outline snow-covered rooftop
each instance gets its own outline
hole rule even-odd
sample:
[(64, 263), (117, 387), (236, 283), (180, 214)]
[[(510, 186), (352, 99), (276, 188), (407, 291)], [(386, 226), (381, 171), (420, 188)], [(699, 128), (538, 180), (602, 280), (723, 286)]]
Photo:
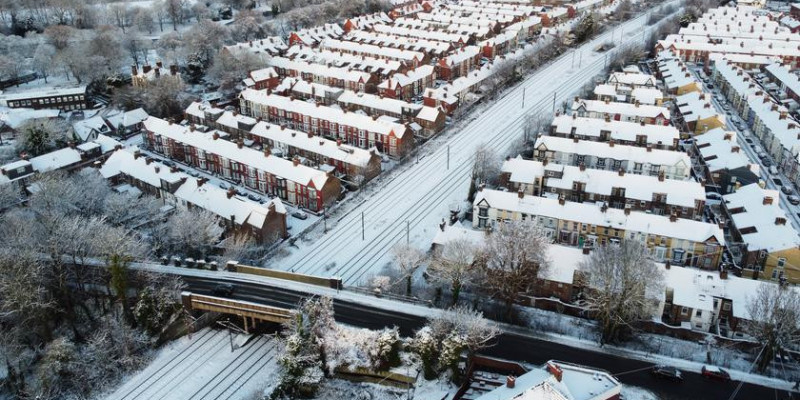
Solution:
[(741, 234), (743, 240), (748, 246), (748, 251), (755, 251), (761, 249), (771, 252), (783, 250), (800, 246), (800, 238), (797, 231), (789, 224), (787, 216), (779, 204), (780, 193), (774, 190), (762, 189), (758, 184), (751, 184), (739, 188), (736, 192), (723, 196), (725, 205), (729, 211), (734, 224)]
[(192, 131), (190, 127), (173, 124), (159, 118), (149, 117), (144, 123), (146, 129), (156, 135), (203, 150), (208, 153), (216, 154), (222, 157), (297, 183), (306, 186), (313, 182), (315, 189), (322, 189), (329, 177), (326, 173), (300, 164), (296, 165), (291, 161), (272, 155), (268, 156), (259, 151), (246, 147), (240, 147), (235, 143), (222, 139), (214, 139), (211, 132)]
[(477, 205), (484, 201), (492, 208), (535, 216), (540, 216), (589, 224), (599, 227), (606, 227), (645, 234), (650, 234), (687, 240), (698, 243), (705, 242), (712, 237), (721, 245), (725, 243), (723, 233), (718, 225), (678, 217), (674, 222), (669, 217), (633, 211), (626, 215), (624, 210), (608, 208), (603, 212), (600, 205), (566, 201), (562, 206), (557, 199), (526, 195), (520, 198), (517, 193), (483, 189), (477, 193), (473, 204)]
[(617, 160), (628, 160), (635, 163), (669, 166), (683, 164), (687, 169), (691, 164), (691, 160), (686, 152), (655, 149), (649, 150), (643, 147), (617, 144), (610, 147), (609, 143), (584, 140), (573, 141), (573, 139), (553, 136), (539, 136), (533, 148), (540, 149), (542, 145), (549, 151), (592, 156)]
[(648, 144), (671, 146), (674, 145), (675, 140), (679, 139), (679, 132), (674, 126), (667, 126), (650, 124), (642, 125), (638, 123), (622, 121), (605, 121), (604, 119), (583, 117), (575, 117), (567, 115), (560, 115), (555, 118), (552, 124), (555, 128), (556, 132), (562, 135), (569, 135), (574, 127), (576, 135), (584, 136), (601, 137), (601, 131), (608, 131), (611, 139), (627, 141), (635, 141), (638, 135), (645, 135)]
[(580, 182), (585, 185), (583, 191), (587, 193), (605, 196), (611, 196), (616, 189), (623, 188), (625, 198), (648, 202), (653, 200), (655, 194), (666, 194), (665, 203), (688, 208), (696, 208), (699, 201), (706, 201), (705, 190), (701, 184), (693, 180), (660, 179), (658, 176), (631, 174), (620, 175), (617, 171), (593, 169), (567, 165), (549, 164), (545, 166), (541, 161), (527, 160), (519, 157), (506, 160), (502, 167), (502, 172), (510, 174), (510, 181), (519, 184), (531, 185), (537, 180), (544, 180), (544, 187), (566, 190), (571, 190), (575, 182)]
[(670, 119), (670, 113), (667, 108), (659, 106), (614, 102), (609, 102), (594, 100), (580, 100), (572, 103), (572, 111), (584, 109), (588, 112), (603, 114), (616, 115), (649, 118), (656, 118), (660, 116), (666, 119)]

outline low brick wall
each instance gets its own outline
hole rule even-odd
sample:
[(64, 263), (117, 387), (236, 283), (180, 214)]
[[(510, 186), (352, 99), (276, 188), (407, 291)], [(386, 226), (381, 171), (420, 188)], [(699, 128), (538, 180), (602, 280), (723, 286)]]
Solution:
[(340, 278), (327, 278), (278, 270), (248, 266), (237, 264), (228, 264), (228, 270), (235, 272), (262, 276), (299, 282), (319, 286), (337, 289), (342, 289), (343, 286)]

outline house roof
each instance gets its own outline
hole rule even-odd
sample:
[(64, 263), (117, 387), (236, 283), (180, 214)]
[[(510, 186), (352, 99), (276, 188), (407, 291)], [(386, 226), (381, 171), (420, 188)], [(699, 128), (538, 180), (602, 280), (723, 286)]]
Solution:
[(150, 116), (144, 123), (147, 130), (155, 134), (205, 151), (219, 156), (289, 180), (304, 185), (312, 184), (317, 189), (321, 191), (328, 179), (328, 175), (324, 172), (302, 165), (296, 165), (291, 161), (272, 155), (267, 156), (261, 152), (247, 147), (239, 148), (238, 144), (222, 139), (213, 139), (213, 132), (192, 131), (191, 128), (175, 124), (171, 124), (166, 121)]
[(701, 243), (713, 238), (720, 245), (724, 244), (723, 232), (718, 225), (682, 218), (671, 221), (669, 217), (633, 211), (626, 215), (623, 210), (608, 207), (604, 213), (599, 205), (587, 203), (579, 203), (567, 201), (562, 206), (557, 199), (526, 195), (520, 198), (517, 193), (483, 189), (477, 193), (474, 203), (476, 207), (484, 202), (491, 208), (532, 215), (578, 222), (604, 227), (642, 233), (689, 240), (693, 242)]
[(68, 147), (63, 149), (58, 150), (35, 157), (31, 158), (30, 161), (35, 171), (40, 172), (44, 172), (51, 171), (67, 167), (79, 163), (81, 160), (81, 152), (77, 149)]
[(610, 147), (609, 143), (585, 140), (578, 140), (576, 143), (573, 139), (554, 136), (540, 136), (536, 141), (534, 148), (539, 149), (546, 149), (550, 151), (591, 156), (616, 160), (628, 160), (635, 163), (670, 166), (683, 165), (687, 170), (691, 164), (690, 158), (686, 152), (655, 149), (649, 150), (645, 147), (617, 144)]
[(572, 111), (582, 108), (589, 112), (608, 114), (613, 115), (617, 114), (627, 116), (632, 116), (650, 118), (655, 118), (661, 116), (670, 120), (670, 113), (668, 109), (660, 106), (646, 105), (638, 105), (629, 103), (613, 102), (609, 102), (594, 100), (587, 100), (583, 99), (572, 103)]
[(758, 168), (757, 164), (753, 164), (744, 152), (740, 150), (740, 145), (736, 142), (736, 133), (726, 131), (721, 128), (716, 128), (704, 134), (695, 136), (695, 144), (709, 170), (713, 172), (726, 169), (731, 170), (739, 168), (749, 168), (753, 169), (755, 174), (758, 175)]
[(599, 118), (577, 117), (566, 115), (561, 115), (554, 118), (553, 125), (557, 133), (564, 135), (569, 135), (574, 127), (577, 135), (583, 136), (600, 137), (601, 131), (606, 131), (610, 132), (610, 138), (617, 140), (630, 141), (635, 141), (637, 135), (645, 135), (648, 144), (659, 144), (669, 146), (673, 146), (675, 140), (679, 139), (679, 132), (675, 127), (651, 124), (647, 124), (643, 125), (635, 122), (619, 121), (612, 120), (608, 121)]
[[(552, 164), (544, 165), (539, 161), (525, 159), (518, 157), (505, 161), (502, 167), (502, 172), (510, 174), (510, 181), (522, 184), (533, 184), (537, 178), (543, 179), (547, 187), (565, 190), (571, 190), (575, 182), (580, 182), (584, 184), (586, 193), (611, 196), (614, 190), (618, 188), (624, 189), (626, 198), (641, 201), (651, 201), (657, 193), (666, 195), (665, 203), (688, 208), (697, 208), (697, 201), (706, 201), (705, 189), (701, 184), (693, 180), (661, 179), (657, 176), (633, 174), (628, 173), (621, 176), (617, 171), (586, 168), (582, 169), (576, 166)], [(553, 173), (561, 176), (554, 176)]]
[(321, 155), (325, 157), (363, 168), (367, 167), (371, 159), (377, 152), (375, 149), (367, 150), (344, 144), (337, 145), (336, 141), (329, 140), (319, 136), (309, 136), (308, 134), (287, 128), (285, 128), (262, 121), (257, 123), (251, 131), (252, 135), (261, 137), (293, 147)]
[(238, 195), (228, 196), (228, 191), (211, 184), (198, 185), (197, 179), (187, 179), (175, 192), (176, 198), (183, 200), (213, 213), (226, 220), (231, 220), (240, 225), (247, 224), (259, 229), (263, 228), (270, 212), (269, 206), (274, 205), (276, 213), (286, 214), (285, 208), (280, 200), (276, 198), (263, 205)]
[(402, 138), (408, 128), (404, 125), (394, 122), (390, 122), (380, 118), (376, 119), (356, 113), (348, 113), (339, 109), (306, 102), (251, 89), (245, 89), (240, 96), (247, 101), (261, 105), (294, 112), (314, 118), (334, 122), (339, 124), (389, 136), (392, 132), (397, 138)]
[[(748, 251), (764, 250), (771, 252), (800, 247), (800, 238), (797, 231), (792, 227), (786, 214), (780, 206), (780, 192), (773, 190), (762, 189), (758, 184), (751, 184), (739, 188), (737, 191), (723, 196), (725, 207), (731, 212), (738, 209), (743, 209), (743, 211), (731, 214), (731, 218), (734, 224), (741, 234), (743, 240), (748, 246)], [(771, 199), (771, 204), (764, 204), (766, 196)], [(784, 224), (778, 223), (779, 218)]]

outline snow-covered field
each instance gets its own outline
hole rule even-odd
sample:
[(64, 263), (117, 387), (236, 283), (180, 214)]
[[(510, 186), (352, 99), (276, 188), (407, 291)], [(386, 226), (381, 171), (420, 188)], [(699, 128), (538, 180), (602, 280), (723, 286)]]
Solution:
[(263, 391), (265, 385), (275, 373), (277, 364), (277, 357), (280, 352), (278, 341), (270, 336), (257, 336), (240, 348), (231, 351), (231, 345), (228, 331), (206, 328), (192, 335), (180, 339), (161, 350), (149, 366), (135, 375), (126, 379), (124, 384), (108, 396), (107, 400), (146, 399), (150, 400), (167, 399), (171, 400), (192, 399), (249, 399), (255, 393)]
[[(409, 226), (409, 241), (423, 249), (429, 246), (440, 221), (449, 214), (449, 205), (466, 199), (474, 150), (480, 143), (488, 143), (499, 154), (506, 154), (523, 134), (524, 116), (534, 113), (551, 114), (554, 107), (571, 98), (581, 87), (603, 71), (606, 54), (592, 51), (599, 45), (613, 39), (621, 41), (616, 48), (644, 41), (652, 28), (646, 25), (647, 16), (641, 16), (603, 34), (572, 52), (567, 53), (542, 69), (531, 75), (500, 98), (473, 113), (460, 130), (453, 130), (429, 143), (420, 152), (419, 162), (406, 163), (380, 179), (379, 185), (373, 185), (361, 194), (362, 199), (350, 200), (354, 205), (344, 215), (328, 221), (328, 232), (309, 235), (306, 241), (296, 243), (299, 248), (286, 248), (285, 257), (269, 264), (275, 268), (316, 275), (341, 277), (347, 285), (359, 284), (377, 272), (390, 260), (390, 250), (393, 245), (406, 240), (406, 230)], [(364, 229), (362, 238), (362, 215)]]

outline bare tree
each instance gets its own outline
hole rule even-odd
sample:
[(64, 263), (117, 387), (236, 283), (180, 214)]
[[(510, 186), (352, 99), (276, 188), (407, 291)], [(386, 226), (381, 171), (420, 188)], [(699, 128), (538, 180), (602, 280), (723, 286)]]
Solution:
[(230, 92), (234, 91), (237, 85), (240, 85), (242, 80), (247, 77), (248, 72), (258, 69), (264, 65), (264, 62), (260, 60), (257, 56), (249, 52), (240, 52), (234, 55), (225, 50), (220, 50), (207, 72), (206, 77), (208, 81), (218, 84), (223, 92)]
[(748, 297), (746, 308), (749, 316), (744, 325), (745, 331), (757, 339), (763, 346), (757, 361), (757, 367), (759, 371), (763, 372), (777, 355), (783, 356), (786, 350), (795, 347), (800, 341), (800, 295), (794, 287), (782, 284), (762, 283), (753, 295)]
[(183, 10), (186, 5), (186, 0), (164, 0), (163, 7), (172, 23), (174, 31), (177, 31), (177, 25), (183, 23), (184, 10)]
[(223, 231), (217, 216), (205, 210), (193, 207), (189, 209), (181, 209), (169, 218), (169, 222), (170, 230), (169, 235), (174, 249), (181, 249), (191, 256), (196, 257), (204, 257), (212, 246), (217, 243)]
[(55, 68), (55, 61), (56, 51), (55, 47), (47, 43), (40, 43), (35, 52), (32, 60), (33, 64), (33, 67), (40, 76), (44, 78), (46, 84), (47, 83), (47, 79)]
[(540, 135), (548, 130), (553, 119), (552, 115), (548, 113), (533, 113), (525, 116), (524, 131), (524, 135), (523, 139), (526, 145), (535, 141)]
[(480, 185), (486, 183), (495, 183), (499, 176), (501, 169), (501, 158), (492, 147), (485, 143), (481, 143), (476, 147), (473, 161), (472, 178), (467, 199), (473, 199), (475, 192)]
[(521, 295), (532, 294), (549, 267), (548, 250), (551, 240), (547, 238), (541, 227), (530, 221), (510, 221), (498, 223), (497, 227), (488, 237), (481, 256), (485, 279), (483, 287), (492, 297), (503, 302), (505, 306), (506, 317), (511, 318), (514, 304), (519, 300)]
[(392, 253), (396, 267), (400, 272), (406, 281), (406, 295), (410, 297), (411, 293), (413, 275), (425, 260), (425, 254), (418, 248), (408, 244), (397, 244), (392, 249)]
[(64, 145), (69, 138), (70, 126), (63, 121), (49, 119), (32, 119), (25, 122), (18, 127), (17, 151), (22, 152), (26, 152), (32, 156), (36, 156), (40, 155)]
[(453, 305), (457, 304), (461, 290), (474, 284), (474, 280), (479, 274), (478, 268), (474, 266), (478, 247), (472, 242), (465, 239), (458, 239), (446, 243), (440, 253), (434, 256), (427, 270), (427, 271), (433, 282), (449, 285), (451, 293)]
[(632, 240), (627, 240), (618, 245), (611, 244), (595, 249), (589, 257), (580, 265), (580, 270), (586, 275), (586, 305), (601, 325), (601, 344), (617, 342), (626, 338), (631, 331), (633, 322), (651, 317), (659, 299), (663, 298), (664, 288), (664, 280), (663, 273), (648, 257), (647, 251), (643, 244)]

